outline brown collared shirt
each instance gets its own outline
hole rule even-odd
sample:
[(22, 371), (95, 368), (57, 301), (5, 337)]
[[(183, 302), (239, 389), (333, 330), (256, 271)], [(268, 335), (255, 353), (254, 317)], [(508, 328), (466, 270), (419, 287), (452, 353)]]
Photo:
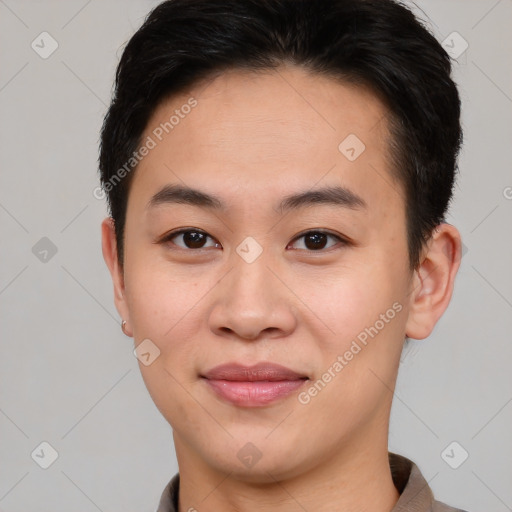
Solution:
[[(435, 500), (431, 489), (415, 463), (403, 456), (389, 452), (389, 459), (392, 476), (394, 484), (401, 496), (400, 497), (391, 512), (466, 512), (460, 509), (454, 508)], [(169, 482), (162, 493), (157, 512), (178, 512), (179, 482), (179, 472)]]

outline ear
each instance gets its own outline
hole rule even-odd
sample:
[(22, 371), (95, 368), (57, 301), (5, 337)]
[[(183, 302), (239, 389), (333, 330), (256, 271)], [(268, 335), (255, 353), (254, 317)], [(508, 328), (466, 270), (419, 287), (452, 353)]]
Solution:
[(129, 324), (129, 309), (126, 300), (123, 271), (119, 264), (117, 254), (117, 245), (115, 233), (115, 226), (114, 221), (110, 216), (103, 220), (101, 225), (102, 233), (102, 250), (103, 256), (112, 278), (114, 290), (114, 300), (116, 308), (122, 319), (127, 321), (125, 328), (127, 335), (132, 336)]
[(414, 273), (409, 292), (409, 312), (405, 328), (406, 336), (415, 339), (424, 339), (430, 335), (435, 325), (446, 309), (451, 299), (453, 290), (455, 277), (460, 265), (462, 250), (462, 243), (460, 234), (456, 228), (450, 224), (442, 223), (436, 227), (423, 252), (421, 265)]

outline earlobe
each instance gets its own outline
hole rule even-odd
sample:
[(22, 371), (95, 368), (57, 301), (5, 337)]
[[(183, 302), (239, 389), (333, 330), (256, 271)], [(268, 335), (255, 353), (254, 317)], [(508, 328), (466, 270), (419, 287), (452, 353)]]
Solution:
[(415, 271), (409, 291), (409, 313), (406, 325), (406, 336), (415, 339), (424, 339), (430, 335), (437, 322), (447, 308), (452, 296), (455, 277), (460, 265), (462, 245), (460, 234), (454, 226), (443, 222), (434, 231), (425, 248), (420, 267)]
[(129, 314), (125, 296), (124, 279), (123, 272), (119, 265), (117, 253), (117, 247), (114, 221), (110, 216), (103, 220), (101, 225), (102, 233), (102, 251), (105, 262), (110, 272), (113, 284), (114, 292), (114, 300), (116, 308), (122, 319), (129, 320)]

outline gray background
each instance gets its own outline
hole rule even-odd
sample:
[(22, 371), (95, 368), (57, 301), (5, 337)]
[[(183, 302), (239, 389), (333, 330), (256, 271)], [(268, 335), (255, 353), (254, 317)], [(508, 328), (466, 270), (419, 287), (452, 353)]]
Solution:
[[(7, 512), (44, 511), (154, 511), (164, 486), (177, 470), (171, 428), (160, 415), (145, 388), (133, 352), (133, 341), (122, 334), (113, 301), (111, 280), (101, 254), (100, 223), (106, 214), (105, 204), (92, 196), (97, 183), (98, 132), (110, 97), (113, 75), (121, 48), (156, 2), (146, 0), (0, 1), (0, 138), (1, 142), (0, 207), (0, 316), (1, 349), (0, 372), (0, 509)], [(463, 98), (465, 145), (460, 161), (460, 175), (448, 221), (459, 228), (466, 248), (451, 304), (428, 340), (412, 342), (404, 352), (391, 418), (390, 449), (414, 459), (439, 499), (473, 512), (512, 510), (512, 340), (512, 176), (511, 169), (512, 79), (512, 0), (423, 0), (415, 7), (441, 41), (456, 31), (470, 44), (457, 60), (455, 74)], [(58, 42), (58, 49), (45, 60), (30, 45), (45, 30)], [(45, 440), (58, 452), (58, 459), (46, 470), (38, 465), (50, 456), (48, 449), (31, 454)], [(452, 464), (461, 460), (462, 448), (470, 455), (456, 470), (449, 466), (441, 453), (450, 453)], [(48, 244), (49, 238), (58, 252), (42, 252)], [(455, 440), (458, 444), (453, 451), (444, 449)]]

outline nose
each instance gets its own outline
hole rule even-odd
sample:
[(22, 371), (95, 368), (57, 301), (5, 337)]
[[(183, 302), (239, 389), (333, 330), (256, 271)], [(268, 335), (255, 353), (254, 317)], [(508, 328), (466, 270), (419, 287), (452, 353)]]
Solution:
[(229, 272), (217, 284), (213, 298), (214, 304), (210, 311), (209, 324), (210, 328), (216, 335), (225, 336), (230, 336), (247, 340), (256, 340), (264, 337), (271, 338), (283, 337), (289, 335), (296, 327), (296, 309), (293, 303), (293, 294), (277, 276), (279, 272), (264, 255), (264, 251), (255, 261), (248, 263), (236, 253), (233, 254)]

